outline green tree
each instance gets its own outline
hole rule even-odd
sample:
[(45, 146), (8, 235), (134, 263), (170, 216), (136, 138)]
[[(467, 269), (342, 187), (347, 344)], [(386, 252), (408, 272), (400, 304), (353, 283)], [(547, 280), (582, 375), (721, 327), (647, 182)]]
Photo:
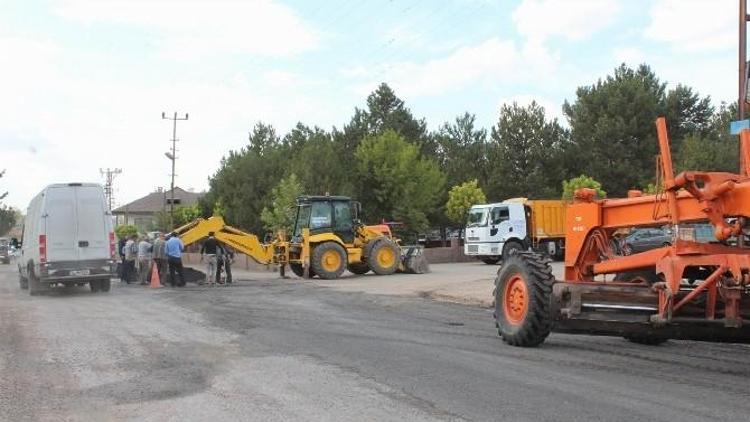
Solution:
[(567, 133), (559, 124), (556, 119), (550, 121), (546, 119), (544, 108), (533, 101), (529, 106), (525, 107), (514, 103), (510, 105), (506, 104), (501, 107), (498, 123), (492, 129), (488, 155), (494, 169), (488, 177), (488, 193), (491, 198), (504, 199), (510, 197), (520, 197), (542, 198), (559, 195), (559, 186), (563, 178), (562, 165), (562, 157), (567, 141)]
[(249, 139), (249, 144), (238, 151), (230, 151), (228, 155), (221, 160), (219, 169), (209, 180), (210, 191), (201, 205), (204, 213), (212, 209), (216, 203), (220, 203), (225, 211), (223, 216), (229, 224), (254, 232), (260, 232), (264, 225), (260, 218), (263, 207), (268, 203), (271, 190), (281, 179), (289, 166), (288, 157), (289, 148), (283, 145), (272, 127), (259, 123), (254, 127)]
[(616, 196), (624, 196), (628, 189), (652, 182), (655, 174), (654, 157), (657, 152), (656, 132), (654, 125), (655, 118), (665, 111), (665, 86), (647, 65), (641, 65), (636, 70), (623, 65), (615, 69), (614, 74), (592, 85), (578, 88), (575, 101), (571, 104), (565, 101), (563, 109), (571, 128), (571, 138), (575, 147), (566, 166), (573, 172), (590, 174)]
[(136, 226), (132, 225), (119, 225), (115, 228), (115, 232), (118, 238), (121, 239), (129, 237), (133, 235), (137, 235), (138, 233)]
[(304, 193), (302, 185), (295, 174), (291, 173), (290, 175), (282, 179), (277, 186), (273, 188), (270, 196), (271, 200), (271, 207), (264, 207), (261, 214), (261, 219), (267, 228), (274, 231), (284, 230), (288, 233), (292, 233), (296, 211), (296, 198)]
[(17, 221), (18, 215), (18, 211), (10, 207), (4, 205), (0, 205), (0, 235), (4, 235), (13, 228)]
[(706, 136), (711, 132), (713, 119), (715, 110), (711, 103), (710, 97), (701, 98), (693, 89), (679, 83), (676, 87), (668, 92), (665, 98), (665, 105), (668, 130), (673, 149), (679, 150), (682, 142), (686, 137), (695, 135)]
[(343, 131), (334, 131), (334, 136), (343, 160), (350, 160), (360, 143), (366, 138), (382, 134), (388, 130), (393, 130), (410, 143), (416, 145), (421, 153), (431, 156), (435, 148), (427, 131), (427, 125), (424, 119), (416, 119), (405, 105), (404, 101), (397, 97), (394, 91), (387, 84), (383, 83), (367, 97), (366, 101), (367, 107), (366, 111), (355, 107), (354, 115), (348, 124), (344, 126)]
[(175, 228), (189, 223), (199, 218), (203, 217), (202, 208), (197, 204), (190, 206), (182, 206), (175, 208), (174, 213), (174, 226)]
[(674, 155), (676, 171), (713, 171), (738, 172), (739, 156), (739, 141), (737, 136), (728, 134), (729, 122), (735, 119), (737, 112), (736, 105), (729, 106), (722, 104), (719, 109), (711, 117), (708, 130), (703, 134), (699, 132), (692, 133), (684, 139), (680, 148)]
[(479, 186), (478, 181), (475, 179), (459, 185), (453, 186), (448, 193), (448, 200), (446, 204), (446, 215), (450, 221), (462, 228), (466, 224), (468, 212), (473, 205), (479, 204), (483, 204), (487, 202), (485, 194)]
[(574, 198), (574, 194), (577, 189), (584, 188), (590, 188), (595, 190), (597, 194), (597, 198), (602, 199), (606, 197), (607, 193), (602, 188), (602, 184), (590, 177), (585, 175), (581, 175), (562, 182), (562, 200), (571, 200)]
[(364, 204), (364, 211), (371, 221), (382, 219), (402, 221), (411, 229), (417, 231), (428, 227), (428, 215), (437, 205), (442, 196), (445, 182), (445, 176), (434, 161), (420, 157), (417, 147), (407, 142), (404, 137), (392, 130), (387, 130), (383, 134), (366, 138), (358, 148), (355, 154), (357, 165), (359, 200)]
[(480, 186), (486, 186), (488, 174), (487, 149), (487, 133), (486, 129), (476, 127), (476, 116), (467, 112), (457, 118), (451, 123), (444, 123), (435, 136), (437, 145), (436, 158), (442, 170), (446, 173), (448, 186), (454, 186), (469, 180), (477, 180)]

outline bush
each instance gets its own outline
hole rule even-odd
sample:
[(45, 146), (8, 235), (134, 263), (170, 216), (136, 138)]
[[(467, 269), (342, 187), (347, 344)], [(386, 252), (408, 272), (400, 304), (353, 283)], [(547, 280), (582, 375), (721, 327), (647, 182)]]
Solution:
[(597, 193), (597, 198), (602, 199), (606, 197), (606, 192), (602, 188), (601, 183), (592, 178), (585, 175), (580, 175), (580, 176), (564, 181), (563, 182), (563, 191), (562, 200), (572, 200), (577, 189), (584, 188), (589, 188), (594, 189)]
[(132, 225), (120, 225), (115, 228), (115, 232), (118, 238), (121, 239), (126, 238), (133, 235), (137, 235), (137, 230), (136, 226)]

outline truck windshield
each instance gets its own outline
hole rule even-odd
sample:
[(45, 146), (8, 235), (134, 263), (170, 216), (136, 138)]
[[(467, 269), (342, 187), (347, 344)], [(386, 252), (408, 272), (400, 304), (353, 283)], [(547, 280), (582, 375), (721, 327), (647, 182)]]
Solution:
[(467, 227), (473, 227), (482, 226), (486, 225), (487, 215), (487, 209), (472, 209), (469, 213), (467, 221)]

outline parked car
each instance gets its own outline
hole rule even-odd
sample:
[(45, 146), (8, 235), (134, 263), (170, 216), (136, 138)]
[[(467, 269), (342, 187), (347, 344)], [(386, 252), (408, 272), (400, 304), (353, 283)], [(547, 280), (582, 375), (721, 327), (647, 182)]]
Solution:
[(4, 264), (10, 264), (10, 262), (12, 254), (11, 247), (7, 244), (0, 244), (0, 261)]
[(639, 228), (632, 231), (625, 238), (625, 244), (626, 250), (630, 253), (638, 253), (664, 246), (670, 246), (673, 240), (672, 230), (668, 228)]
[(50, 184), (31, 201), (25, 216), (21, 255), (18, 259), (20, 284), (22, 289), (28, 289), (31, 295), (61, 285), (82, 285), (89, 284), (92, 292), (109, 291), (116, 254), (116, 248), (111, 216), (106, 203), (103, 188), (99, 184), (84, 183)]

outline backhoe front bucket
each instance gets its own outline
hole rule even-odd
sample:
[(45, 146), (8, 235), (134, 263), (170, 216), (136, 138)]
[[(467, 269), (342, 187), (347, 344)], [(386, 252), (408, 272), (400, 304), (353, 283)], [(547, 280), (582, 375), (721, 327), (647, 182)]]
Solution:
[(420, 245), (413, 245), (409, 246), (401, 246), (401, 261), (398, 270), (398, 272), (413, 274), (421, 274), (429, 272), (429, 264), (424, 254), (424, 248)]

